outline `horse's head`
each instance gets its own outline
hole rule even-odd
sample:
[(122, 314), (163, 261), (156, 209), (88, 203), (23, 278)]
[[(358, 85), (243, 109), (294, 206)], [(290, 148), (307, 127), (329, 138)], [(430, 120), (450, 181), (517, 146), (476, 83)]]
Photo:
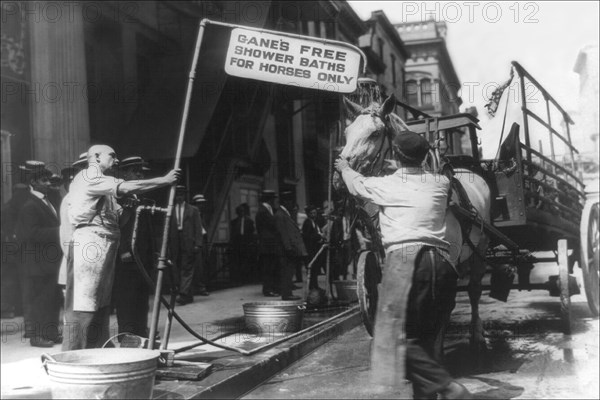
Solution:
[[(392, 141), (395, 135), (399, 134), (404, 124), (399, 117), (392, 113), (395, 105), (395, 99), (392, 95), (386, 99), (382, 105), (374, 103), (365, 108), (344, 98), (347, 111), (352, 122), (345, 128), (345, 135), (346, 143), (338, 157), (348, 160), (351, 167), (366, 176), (380, 175), (386, 171), (386, 159), (393, 159)], [(334, 176), (334, 184), (336, 188), (342, 187), (339, 176)]]

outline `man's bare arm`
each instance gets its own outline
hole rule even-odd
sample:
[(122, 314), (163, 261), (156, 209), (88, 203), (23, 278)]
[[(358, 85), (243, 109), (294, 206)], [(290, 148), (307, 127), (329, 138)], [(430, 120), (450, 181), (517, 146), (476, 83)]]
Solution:
[(164, 176), (150, 179), (125, 181), (120, 184), (118, 188), (118, 196), (121, 196), (129, 194), (137, 194), (142, 193), (163, 187), (171, 185), (177, 182), (180, 176), (180, 169), (172, 170)]

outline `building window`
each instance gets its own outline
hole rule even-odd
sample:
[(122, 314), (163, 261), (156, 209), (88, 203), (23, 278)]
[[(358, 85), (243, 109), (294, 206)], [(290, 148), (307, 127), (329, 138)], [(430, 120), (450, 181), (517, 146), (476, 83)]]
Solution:
[(384, 55), (383, 51), (384, 43), (382, 39), (380, 37), (378, 40), (379, 51), (379, 55), (382, 60), (383, 60), (384, 57), (382, 56)]
[(431, 80), (429, 79), (423, 79), (420, 83), (421, 95), (421, 99), (422, 105), (429, 105), (433, 104), (432, 95), (432, 89)]
[(392, 83), (393, 87), (396, 87), (396, 59), (394, 55), (392, 54), (390, 55), (391, 59), (392, 78)]
[(410, 80), (406, 82), (406, 101), (407, 99), (409, 105), (413, 106), (417, 106), (419, 105), (418, 98), (418, 86), (416, 81), (414, 80)]

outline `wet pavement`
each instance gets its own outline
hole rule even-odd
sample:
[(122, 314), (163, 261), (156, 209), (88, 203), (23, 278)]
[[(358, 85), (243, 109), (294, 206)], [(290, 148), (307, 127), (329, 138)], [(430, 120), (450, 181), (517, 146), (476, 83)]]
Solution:
[[(309, 332), (291, 333), (278, 333), (271, 327), (265, 331), (245, 327), (243, 304), (280, 300), (267, 298), (262, 295), (261, 285), (254, 284), (214, 291), (209, 297), (196, 296), (193, 303), (175, 308), (183, 320), (201, 335), (223, 345), (255, 354), (243, 354), (201, 342), (185, 330), (177, 321), (173, 321), (168, 348), (176, 351), (176, 360), (211, 363), (213, 367), (208, 376), (200, 381), (172, 380), (157, 380), (153, 397), (162, 399), (199, 397), (218, 398), (238, 397), (255, 386), (331, 339), (360, 324), (360, 317), (356, 308), (347, 304), (338, 304), (327, 309), (304, 311), (303, 328)], [(60, 352), (60, 344), (48, 349), (31, 347), (28, 340), (22, 337), (22, 317), (2, 320), (2, 398), (51, 398), (50, 381), (43, 368), (40, 357), (44, 353), (54, 354)], [(159, 333), (164, 336), (164, 326), (166, 322), (166, 310), (162, 307), (159, 319)], [(111, 332), (117, 333), (116, 315), (111, 315)], [(297, 289), (293, 294), (302, 296), (302, 289)]]
[[(202, 398), (377, 398), (409, 398), (405, 392), (377, 392), (369, 383), (369, 353), (371, 339), (364, 329), (357, 310), (343, 307), (325, 312), (305, 312), (304, 327), (317, 326), (312, 331), (292, 336), (283, 343), (274, 343), (286, 334), (265, 334), (245, 329), (242, 304), (265, 301), (259, 284), (215, 291), (208, 297), (197, 296), (194, 303), (175, 309), (199, 333), (220, 343), (246, 351), (270, 344), (265, 350), (249, 355), (208, 345), (195, 346), (176, 355), (178, 360), (213, 363), (213, 369), (207, 377), (197, 382), (181, 380), (157, 380), (153, 397), (163, 399)], [(561, 330), (559, 298), (549, 296), (547, 291), (520, 291), (512, 290), (506, 303), (491, 299), (485, 291), (481, 301), (481, 313), (486, 331), (487, 350), (473, 352), (468, 343), (470, 308), (466, 292), (459, 293), (445, 345), (448, 367), (453, 375), (479, 398), (496, 399), (521, 398), (598, 398), (598, 319), (592, 319), (583, 295), (572, 296), (573, 335), (565, 338)], [(40, 361), (41, 353), (60, 353), (60, 345), (48, 350), (32, 347), (21, 336), (22, 318), (2, 319), (2, 398), (50, 398), (49, 380)], [(199, 342), (174, 321), (168, 349), (183, 349)], [(541, 269), (532, 276), (532, 283), (543, 283), (556, 268)], [(165, 309), (161, 311), (159, 333), (163, 334)], [(111, 328), (116, 330), (115, 315), (111, 319)], [(573, 362), (564, 361), (566, 356), (573, 356)], [(335, 314), (342, 316), (327, 322)]]
[[(456, 307), (445, 343), (446, 361), (449, 371), (479, 399), (599, 398), (599, 328), (598, 319), (592, 319), (584, 295), (572, 296), (572, 336), (563, 335), (560, 318), (560, 306), (558, 298), (549, 296), (547, 291), (522, 291), (512, 290), (507, 303), (491, 299), (485, 291), (481, 301), (481, 314), (486, 332), (487, 349), (476, 351), (469, 344), (470, 305), (465, 292), (459, 293)], [(391, 391), (375, 393), (369, 382), (369, 355), (371, 338), (363, 327), (359, 326), (341, 336), (335, 338), (312, 353), (245, 395), (244, 399), (281, 398), (410, 398), (409, 392)], [(540, 270), (532, 278), (539, 282), (547, 278), (548, 271)], [(565, 361), (572, 356), (573, 362)]]

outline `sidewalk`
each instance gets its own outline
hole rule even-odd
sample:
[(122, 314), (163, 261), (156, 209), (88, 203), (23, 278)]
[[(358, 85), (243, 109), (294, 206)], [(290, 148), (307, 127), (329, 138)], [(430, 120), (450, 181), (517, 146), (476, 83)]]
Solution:
[[(175, 359), (213, 363), (214, 368), (210, 375), (198, 382), (170, 381), (156, 381), (154, 398), (171, 398), (175, 394), (177, 398), (204, 397), (239, 397), (254, 386), (333, 337), (359, 324), (361, 319), (356, 309), (347, 313), (345, 317), (277, 345), (264, 351), (248, 356), (207, 345), (203, 345), (177, 355)], [(183, 306), (177, 306), (175, 310), (187, 324), (202, 336), (208, 338), (219, 338), (217, 343), (248, 350), (279, 339), (282, 335), (267, 335), (263, 337), (242, 335), (238, 332), (245, 328), (243, 303), (281, 299), (263, 297), (260, 283), (214, 291), (207, 297), (195, 296), (193, 303)], [(2, 320), (1, 367), (2, 382), (1, 391), (2, 398), (50, 398), (49, 387), (50, 383), (39, 357), (44, 353), (54, 354), (61, 351), (60, 344), (48, 349), (31, 347), (28, 340), (22, 338), (22, 317)], [(176, 349), (200, 342), (173, 319), (168, 349)], [(304, 326), (313, 325), (345, 310), (339, 309), (327, 314), (306, 313)], [(163, 337), (167, 310), (162, 306), (159, 321), (159, 335)], [(117, 333), (116, 315), (111, 315), (111, 332)], [(293, 294), (302, 296), (302, 289), (296, 289)]]

